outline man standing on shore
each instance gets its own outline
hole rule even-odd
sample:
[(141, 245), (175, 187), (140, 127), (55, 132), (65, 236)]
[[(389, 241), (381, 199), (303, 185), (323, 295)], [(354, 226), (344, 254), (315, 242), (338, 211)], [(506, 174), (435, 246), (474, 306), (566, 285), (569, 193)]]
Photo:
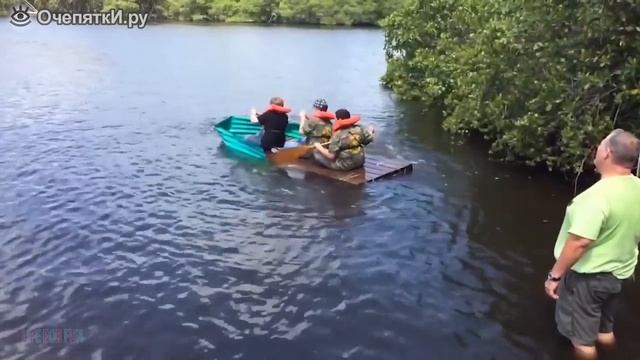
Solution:
[(613, 332), (615, 302), (621, 290), (623, 280), (633, 277), (638, 260), (638, 244), (640, 240), (640, 180), (631, 173), (637, 165), (640, 154), (640, 140), (630, 133), (617, 128), (599, 144), (594, 162), (601, 179), (595, 184), (574, 198), (568, 207), (554, 250), (556, 261), (548, 275), (545, 285), (545, 292), (556, 301), (555, 318), (559, 332), (571, 340), (578, 356), (585, 359), (597, 359), (596, 343), (611, 346), (616, 342)]

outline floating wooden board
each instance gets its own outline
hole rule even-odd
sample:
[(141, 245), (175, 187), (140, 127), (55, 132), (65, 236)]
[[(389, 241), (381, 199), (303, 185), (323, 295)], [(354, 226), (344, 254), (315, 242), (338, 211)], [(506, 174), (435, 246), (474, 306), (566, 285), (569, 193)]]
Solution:
[(401, 173), (410, 173), (413, 169), (413, 164), (407, 161), (396, 159), (390, 159), (378, 156), (370, 155), (366, 155), (364, 168), (348, 171), (341, 171), (328, 169), (309, 159), (300, 159), (292, 163), (282, 166), (283, 169), (296, 169), (356, 185), (360, 185)]

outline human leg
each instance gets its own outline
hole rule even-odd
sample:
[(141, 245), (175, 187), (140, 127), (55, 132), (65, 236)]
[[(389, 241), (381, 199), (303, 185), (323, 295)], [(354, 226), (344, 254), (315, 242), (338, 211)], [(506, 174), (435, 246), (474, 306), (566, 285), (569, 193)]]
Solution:
[(264, 130), (259, 130), (261, 131), (254, 135), (248, 135), (244, 137), (245, 141), (253, 143), (259, 145), (261, 144), (261, 139), (264, 133)]
[(599, 329), (601, 313), (599, 307), (590, 300), (588, 285), (585, 275), (577, 273), (573, 271), (569, 271), (561, 281), (559, 285), (558, 292), (559, 297), (556, 301), (556, 307), (555, 318), (558, 331), (564, 336), (571, 340), (578, 359), (594, 359), (597, 354), (595, 343)]
[(335, 165), (334, 162), (328, 159), (320, 153), (318, 151), (314, 151), (313, 154), (313, 158), (316, 162), (325, 167), (331, 169), (335, 169)]
[[(615, 346), (616, 340), (614, 334), (614, 316), (619, 297), (619, 293), (610, 294), (604, 301), (602, 308), (602, 313), (597, 341), (599, 344), (610, 348)], [(613, 279), (614, 282), (620, 282), (616, 279)], [(615, 292), (615, 283), (613, 289)]]
[(594, 346), (586, 346), (574, 343), (573, 342), (574, 349), (577, 359), (582, 360), (597, 360), (598, 357), (596, 347)]
[(597, 342), (602, 345), (606, 347), (614, 347), (616, 343), (616, 340), (613, 331), (606, 333), (602, 333), (602, 332), (598, 334)]

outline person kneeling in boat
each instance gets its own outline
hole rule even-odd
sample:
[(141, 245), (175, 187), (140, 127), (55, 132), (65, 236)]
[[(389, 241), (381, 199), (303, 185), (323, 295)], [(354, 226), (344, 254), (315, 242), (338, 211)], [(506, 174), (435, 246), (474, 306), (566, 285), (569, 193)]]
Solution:
[(247, 136), (246, 140), (260, 145), (265, 152), (270, 152), (274, 148), (284, 146), (286, 139), (285, 133), (288, 125), (288, 114), (292, 110), (284, 106), (284, 100), (280, 97), (275, 97), (270, 100), (270, 105), (264, 113), (258, 115), (255, 109), (252, 109), (250, 118), (252, 123), (260, 123), (262, 130), (257, 135)]
[(360, 116), (352, 116), (347, 109), (340, 109), (335, 112), (336, 120), (333, 126), (333, 134), (327, 149), (323, 147), (320, 143), (315, 143), (314, 159), (322, 165), (330, 169), (337, 170), (347, 171), (359, 168), (363, 166), (365, 161), (365, 146), (372, 142), (374, 137), (374, 132), (373, 128), (364, 128), (356, 124), (360, 120)]

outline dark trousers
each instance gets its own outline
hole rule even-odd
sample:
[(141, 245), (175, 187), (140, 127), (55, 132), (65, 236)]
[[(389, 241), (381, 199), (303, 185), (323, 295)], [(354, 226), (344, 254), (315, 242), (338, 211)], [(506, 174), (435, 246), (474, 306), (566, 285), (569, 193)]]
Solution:
[(559, 298), (556, 303), (555, 320), (560, 333), (579, 345), (594, 346), (598, 333), (609, 333), (613, 331), (615, 307), (622, 288), (622, 281), (609, 273), (580, 273), (570, 270), (560, 282), (558, 292)]

